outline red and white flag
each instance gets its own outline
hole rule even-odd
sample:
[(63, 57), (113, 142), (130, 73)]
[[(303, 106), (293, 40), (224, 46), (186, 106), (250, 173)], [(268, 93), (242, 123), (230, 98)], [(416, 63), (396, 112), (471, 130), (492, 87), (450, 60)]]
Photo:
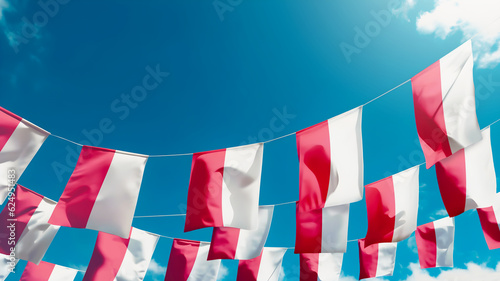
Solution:
[(370, 184), (365, 187), (366, 191), (366, 201), (368, 217), (368, 229), (367, 234), (364, 240), (366, 245), (387, 242), (397, 242), (407, 238), (416, 230), (419, 196), (419, 165), (389, 177)]
[(133, 227), (130, 230), (130, 238), (126, 239), (107, 233), (99, 232), (90, 262), (85, 274), (83, 281), (112, 281), (116, 280), (125, 281), (130, 281), (143, 280), (147, 270), (158, 241), (159, 236)]
[(75, 168), (49, 222), (55, 225), (78, 228), (86, 228), (113, 234), (124, 238), (128, 238), (138, 198), (144, 170), (148, 156), (88, 146), (83, 146)]
[(29, 262), (27, 264), (19, 281), (72, 281), (77, 276), (78, 270), (65, 267), (57, 265), (42, 261), (37, 265), (33, 263)]
[(195, 153), (193, 156), (187, 204), (185, 232), (207, 227), (230, 227), (251, 230), (257, 228), (258, 220), (258, 209), (263, 153), (263, 143), (255, 144), (206, 152)]
[(208, 256), (208, 260), (221, 259), (231, 259), (246, 260), (255, 258), (260, 255), (267, 239), (272, 220), (274, 206), (259, 206), (259, 226), (254, 230), (243, 230), (236, 228), (229, 228), (225, 227), (219, 228), (214, 228)]
[(496, 183), (496, 175), (493, 160), (490, 136), (490, 128), (487, 128), (482, 131), (482, 140), (466, 148), (459, 151), (451, 156), (436, 163), (436, 174), (442, 198), (449, 216), (454, 217), (468, 210), (483, 207), (487, 207), (492, 205), (497, 186)]
[(15, 272), (15, 267), (17, 263), (19, 260), (14, 257), (13, 256), (0, 254), (0, 281), (4, 281), (8, 276), (11, 272)]
[(347, 240), (349, 216), (349, 204), (329, 207), (308, 211), (300, 211), (300, 200), (296, 207), (296, 234), (295, 253), (342, 253), (346, 251), (347, 245)]
[(415, 235), (419, 258), (420, 266), (421, 268), (446, 267), (453, 267), (453, 259), (454, 239), (455, 225), (454, 218), (447, 217), (442, 219), (419, 226), (417, 228)]
[(492, 206), (483, 208), (478, 208), (477, 210), (480, 221), (485, 239), (490, 250), (500, 248), (500, 193), (497, 193), (494, 198), (494, 202)]
[(265, 247), (262, 252), (259, 256), (253, 259), (249, 260), (243, 260), (239, 261), (237, 277), (236, 281), (278, 281), (280, 276), (283, 257), (286, 252), (287, 248), (279, 248)]
[(211, 243), (179, 239), (174, 239), (168, 263), (165, 281), (216, 281), (221, 262), (221, 260), (207, 260), (210, 246)]
[(343, 259), (343, 253), (304, 253), (300, 255), (300, 281), (338, 281), (340, 277)]
[[(2, 205), (8, 194), (9, 187), (14, 185), (15, 182), (22, 174), (50, 133), (40, 128), (26, 120), (0, 107), (0, 203)], [(15, 176), (14, 181), (12, 181), (12, 176)], [(12, 170), (16, 172), (8, 172)]]
[(12, 247), (15, 247), (16, 258), (26, 260), (38, 264), (42, 259), (53, 240), (59, 229), (59, 226), (50, 225), (48, 221), (55, 207), (55, 202), (20, 185), (17, 185), (15, 192), (10, 198), (4, 209), (0, 214), (0, 228), (6, 233), (10, 233), (9, 238), (14, 233), (13, 240), (3, 239), (0, 240), (0, 253), (8, 255), (12, 252)]
[(359, 249), (360, 269), (360, 273), (359, 280), (363, 279), (384, 276), (392, 276), (393, 274), (395, 264), (397, 247), (397, 243), (385, 243), (373, 244), (369, 246), (365, 246), (365, 242), (363, 238), (358, 241)]
[(474, 85), (473, 80), (473, 64), (472, 45), (470, 40), (459, 47), (415, 76), (411, 80), (412, 84), (415, 116), (417, 129), (421, 145), (425, 156), (427, 169), (440, 160), (480, 140), (481, 136), (476, 114)]
[(299, 176), (301, 208), (305, 211), (332, 206), (348, 204), (363, 199), (363, 155), (361, 125), (362, 113), (362, 106), (300, 131), (296, 133), (297, 145), (299, 157)]

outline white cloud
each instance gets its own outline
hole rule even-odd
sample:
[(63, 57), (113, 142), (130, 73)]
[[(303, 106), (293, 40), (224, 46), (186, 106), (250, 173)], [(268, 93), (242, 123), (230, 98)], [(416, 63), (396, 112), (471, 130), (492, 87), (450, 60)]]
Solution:
[(357, 281), (358, 279), (354, 277), (350, 276), (341, 276), (339, 280), (340, 281)]
[(219, 281), (223, 280), (228, 276), (229, 272), (228, 268), (221, 263), (218, 274), (217, 279)]
[(471, 262), (471, 263), (466, 264), (466, 269), (455, 268), (448, 270), (443, 270), (437, 277), (433, 277), (429, 275), (427, 271), (420, 269), (419, 265), (414, 263), (410, 264), (409, 268), (413, 273), (404, 281), (447, 281), (451, 280), (456, 281), (466, 281), (473, 280), (490, 281), (494, 281), (499, 280), (498, 277), (500, 274), (500, 262), (497, 264), (496, 269), (489, 268), (484, 265), (479, 265)]
[(161, 265), (158, 263), (153, 259), (152, 259), (149, 265), (148, 271), (152, 272), (155, 275), (161, 275), (165, 274), (167, 269), (166, 267)]
[(407, 245), (410, 250), (414, 253), (417, 254), (418, 252), (416, 241), (416, 239), (415, 235), (411, 235), (407, 240)]
[(4, 10), (8, 9), (9, 7), (9, 3), (5, 0), (0, 0), (0, 20), (3, 20), (3, 14)]
[(500, 38), (500, 20), (499, 16), (500, 6), (500, 1), (496, 0), (436, 0), (433, 10), (424, 12), (419, 15), (417, 19), (417, 29), (420, 33), (427, 34), (433, 34), (442, 39), (456, 32), (461, 32), (464, 41), (477, 34), (473, 41), (476, 60), (479, 68), (495, 67), (500, 61), (500, 50), (499, 46)]
[(395, 15), (400, 16), (407, 20), (407, 21), (411, 21), (410, 20), (408, 16), (408, 12), (416, 5), (416, 0), (404, 0), (400, 7), (396, 9), (393, 9), (392, 12)]
[(436, 211), (431, 214), (430, 217), (431, 220), (436, 220), (441, 218), (449, 216), (448, 215), (448, 214), (446, 210), (447, 209), (440, 209)]

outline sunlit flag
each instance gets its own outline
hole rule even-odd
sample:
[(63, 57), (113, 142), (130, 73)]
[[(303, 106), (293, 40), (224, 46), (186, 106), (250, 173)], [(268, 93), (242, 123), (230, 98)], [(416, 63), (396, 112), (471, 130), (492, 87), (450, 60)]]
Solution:
[(384, 276), (392, 276), (394, 271), (396, 256), (397, 246), (397, 242), (391, 243), (383, 243), (373, 244), (366, 247), (364, 240), (358, 240), (359, 252), (360, 269), (360, 273), (359, 280), (363, 279)]
[(20, 279), (20, 281), (72, 281), (77, 276), (78, 270), (65, 267), (42, 261), (39, 265), (29, 262), (26, 266)]
[(338, 281), (340, 277), (343, 259), (343, 253), (304, 253), (300, 255), (300, 281)]
[(483, 208), (478, 208), (477, 210), (480, 221), (485, 239), (490, 250), (500, 248), (500, 192), (495, 195), (494, 201), (492, 206)]
[(455, 225), (454, 218), (447, 217), (442, 219), (419, 226), (417, 228), (415, 235), (419, 257), (420, 267), (422, 268), (445, 267), (453, 267), (453, 257), (454, 241)]
[(278, 281), (280, 276), (282, 264), (283, 257), (286, 252), (286, 248), (265, 247), (262, 252), (259, 256), (253, 259), (249, 260), (243, 260), (239, 261), (237, 277), (236, 281)]

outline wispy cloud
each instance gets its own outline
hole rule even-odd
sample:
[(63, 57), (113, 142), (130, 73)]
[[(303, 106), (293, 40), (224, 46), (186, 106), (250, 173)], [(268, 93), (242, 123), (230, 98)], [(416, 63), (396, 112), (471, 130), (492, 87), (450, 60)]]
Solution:
[(500, 12), (500, 1), (496, 0), (477, 0), (473, 1), (467, 0), (436, 0), (433, 9), (429, 11), (421, 12), (417, 19), (417, 29), (420, 33), (427, 34), (433, 34), (437, 37), (444, 39), (448, 36), (457, 32), (461, 32), (464, 41), (477, 34), (474, 40), (474, 52), (478, 63), (478, 67), (482, 68), (493, 67), (500, 63), (500, 22), (498, 10)]
[(466, 264), (466, 269), (455, 268), (441, 272), (437, 277), (433, 277), (429, 275), (427, 271), (421, 270), (419, 265), (414, 263), (410, 264), (409, 268), (413, 273), (404, 281), (446, 281), (450, 280), (457, 281), (482, 280), (498, 280), (498, 276), (500, 276), (500, 261), (497, 265), (495, 269), (486, 267), (484, 264), (479, 265), (471, 262), (471, 263)]
[(437, 210), (430, 215), (430, 219), (433, 220), (439, 219), (444, 217), (448, 216), (448, 214), (446, 210), (446, 209), (442, 208), (444, 209), (441, 209)]
[(407, 21), (411, 21), (410, 20), (408, 16), (408, 12), (412, 9), (413, 9), (416, 4), (416, 0), (404, 0), (399, 8), (392, 10), (392, 13), (395, 15), (400, 16), (407, 20)]
[(217, 279), (219, 281), (223, 280), (229, 275), (229, 271), (228, 268), (221, 263), (218, 274)]
[(407, 246), (413, 253), (417, 254), (418, 252), (416, 241), (415, 235), (411, 235), (407, 240)]
[(167, 269), (166, 267), (161, 265), (154, 259), (152, 259), (149, 265), (148, 270), (150, 272), (154, 274), (155, 275), (161, 275), (165, 274)]

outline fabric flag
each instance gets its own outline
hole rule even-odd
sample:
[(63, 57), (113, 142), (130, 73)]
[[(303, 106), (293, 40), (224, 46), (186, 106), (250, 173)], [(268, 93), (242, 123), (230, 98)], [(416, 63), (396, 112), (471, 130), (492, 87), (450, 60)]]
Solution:
[(487, 207), (492, 205), (496, 190), (496, 175), (493, 160), (490, 136), (490, 128), (487, 128), (482, 131), (482, 140), (466, 148), (461, 150), (449, 157), (442, 160), (436, 164), (436, 173), (441, 194), (443, 201), (449, 216), (454, 217), (470, 209), (475, 209), (479, 207)]
[(4, 281), (8, 276), (11, 272), (15, 272), (15, 267), (17, 263), (19, 260), (14, 257), (11, 258), (9, 255), (6, 255), (0, 254), (0, 281)]
[(125, 281), (132, 281), (143, 280), (147, 270), (158, 241), (159, 236), (133, 227), (130, 230), (130, 238), (126, 239), (107, 233), (99, 232), (91, 259), (83, 280), (84, 281), (112, 281), (116, 280)]
[[(13, 181), (11, 181), (9, 175), (14, 175), (16, 180), (20, 177), (50, 133), (40, 128), (26, 120), (0, 107), (0, 203), (2, 205), (8, 194), (9, 187), (13, 185)], [(15, 173), (8, 172), (13, 169)]]
[(137, 202), (144, 170), (148, 156), (88, 146), (83, 146), (75, 168), (49, 222), (55, 225), (78, 228), (87, 228), (112, 234), (128, 239)]
[(78, 270), (65, 267), (57, 265), (42, 261), (39, 265), (29, 262), (26, 266), (20, 279), (20, 281), (72, 281), (77, 276)]
[(453, 267), (453, 259), (454, 239), (455, 225), (454, 218), (447, 217), (442, 219), (419, 226), (417, 228), (415, 236), (417, 245), (420, 265), (421, 268), (446, 267)]
[(300, 199), (302, 211), (307, 211), (326, 207), (346, 204), (361, 200), (363, 196), (363, 154), (361, 129), (362, 107), (359, 107), (296, 133), (297, 145), (299, 157), (299, 169)]
[(246, 260), (255, 258), (260, 255), (267, 239), (271, 224), (273, 214), (274, 206), (259, 206), (259, 226), (254, 230), (242, 230), (235, 228), (229, 228), (225, 227), (219, 228), (214, 228), (208, 256), (208, 260), (221, 259), (231, 259)]
[(13, 237), (12, 241), (5, 239), (0, 240), (0, 253), (8, 255), (12, 252), (10, 247), (15, 247), (16, 258), (26, 260), (38, 264), (42, 259), (53, 240), (59, 229), (59, 226), (50, 225), (48, 221), (55, 207), (55, 202), (20, 185), (17, 185), (14, 195), (10, 197), (8, 203), (0, 214), (0, 228), (7, 233), (10, 233), (9, 237)]
[(265, 247), (262, 252), (259, 256), (253, 259), (249, 260), (243, 260), (239, 261), (237, 276), (236, 281), (278, 281), (280, 276), (283, 257), (287, 249), (285, 248), (277, 248)]
[(363, 238), (358, 241), (359, 249), (360, 269), (360, 273), (359, 280), (363, 279), (384, 276), (392, 276), (393, 274), (395, 263), (397, 247), (397, 242), (389, 243), (385, 243), (373, 244), (367, 247)]
[(300, 281), (339, 281), (342, 265), (343, 257), (343, 253), (304, 253), (300, 255)]
[(189, 185), (186, 216), (185, 232), (207, 227), (230, 227), (251, 230), (257, 228), (258, 220), (258, 209), (263, 153), (263, 143), (255, 144), (206, 152), (197, 153), (193, 155), (191, 175)]
[(397, 242), (407, 238), (416, 230), (419, 196), (419, 166), (416, 166), (399, 173), (366, 186), (366, 201), (368, 216), (368, 230), (364, 241), (366, 246), (377, 243), (388, 242)]
[(472, 45), (470, 40), (459, 47), (412, 78), (413, 95), (416, 124), (421, 145), (426, 161), (427, 169), (440, 160), (480, 140), (481, 136), (476, 114), (473, 75), (473, 64)]
[(211, 243), (179, 239), (174, 239), (168, 263), (165, 281), (216, 281), (221, 261), (222, 260), (213, 260), (209, 261), (207, 260), (210, 246)]
[(347, 245), (347, 240), (349, 216), (349, 204), (329, 207), (314, 210), (306, 212), (300, 210), (300, 200), (296, 206), (296, 234), (295, 253), (342, 253), (346, 251)]
[(490, 250), (500, 248), (500, 193), (497, 193), (495, 196), (494, 202), (492, 206), (483, 208), (478, 208), (477, 211), (483, 231), (484, 236), (488, 246)]

